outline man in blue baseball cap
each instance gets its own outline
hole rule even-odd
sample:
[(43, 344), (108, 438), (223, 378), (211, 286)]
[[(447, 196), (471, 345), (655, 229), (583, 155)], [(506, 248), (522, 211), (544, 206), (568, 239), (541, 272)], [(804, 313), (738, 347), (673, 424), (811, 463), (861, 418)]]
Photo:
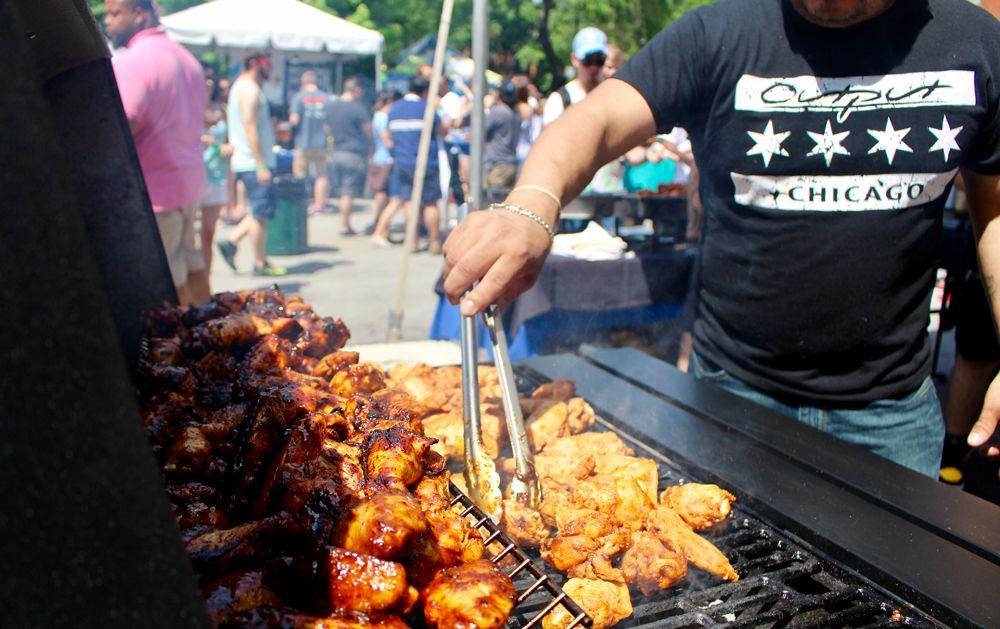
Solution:
[(572, 43), (571, 61), (577, 76), (548, 98), (543, 112), (543, 124), (548, 125), (556, 119), (571, 105), (580, 101), (604, 79), (603, 67), (608, 55), (608, 39), (604, 32), (594, 27), (585, 27), (576, 34)]

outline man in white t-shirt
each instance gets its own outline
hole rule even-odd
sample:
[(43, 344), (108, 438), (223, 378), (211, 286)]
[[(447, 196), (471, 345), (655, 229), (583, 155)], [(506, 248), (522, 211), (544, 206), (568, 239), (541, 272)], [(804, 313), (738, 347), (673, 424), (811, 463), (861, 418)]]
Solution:
[(605, 78), (603, 69), (608, 53), (608, 41), (605, 33), (594, 27), (587, 27), (580, 30), (573, 38), (571, 59), (576, 75), (574, 79), (548, 97), (543, 113), (543, 124), (548, 125), (560, 116), (567, 107), (580, 101)]

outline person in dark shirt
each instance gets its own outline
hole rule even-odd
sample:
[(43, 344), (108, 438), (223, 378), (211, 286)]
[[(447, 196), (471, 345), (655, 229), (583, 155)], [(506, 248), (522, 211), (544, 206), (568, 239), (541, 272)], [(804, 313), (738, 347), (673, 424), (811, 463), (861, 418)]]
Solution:
[[(381, 214), (371, 239), (374, 245), (381, 247), (389, 246), (389, 224), (396, 211), (402, 207), (408, 221), (410, 216), (408, 205), (413, 192), (424, 116), (428, 101), (429, 82), (423, 75), (419, 74), (411, 79), (408, 92), (403, 98), (394, 102), (388, 116), (388, 128), (382, 136), (392, 154), (393, 160), (389, 186), (390, 203)], [(444, 136), (446, 130), (439, 117), (435, 113), (433, 124), (434, 134), (428, 150), (426, 169), (423, 181), (419, 210), (428, 234), (428, 246), (432, 253), (440, 253), (440, 214), (437, 204), (442, 197), (438, 159), (437, 138)]]
[[(916, 470), (936, 477), (944, 434), (940, 407), (930, 377), (930, 346), (926, 332), (944, 202), (958, 169), (965, 174), (983, 276), (995, 318), (1000, 310), (1000, 22), (965, 0), (723, 0), (694, 10), (664, 29), (616, 73), (567, 111), (540, 135), (507, 202), (521, 211), (472, 212), (448, 237), (444, 289), (455, 304), (471, 288), (460, 310), (470, 315), (499, 300), (510, 300), (534, 282), (552, 242), (544, 224), (554, 225), (562, 203), (575, 197), (598, 168), (645, 138), (680, 125), (690, 132), (706, 215), (700, 264), (700, 298), (691, 363), (695, 375)], [(1000, 415), (1000, 380), (994, 380), (968, 442), (976, 448), (988, 442)]]
[(296, 178), (305, 179), (311, 175), (315, 177), (313, 192), (313, 201), (309, 213), (317, 214), (325, 207), (329, 193), (329, 183), (326, 164), (328, 153), (327, 143), (329, 94), (318, 87), (316, 72), (309, 70), (302, 73), (300, 91), (293, 96), (290, 106), (289, 121), (294, 130), (294, 150), (292, 170)]
[(496, 101), (486, 114), (485, 125), (484, 166), (486, 186), (492, 188), (511, 188), (515, 182), (518, 164), (517, 147), (520, 131), (520, 115), (513, 109), (517, 104), (517, 87), (508, 81), (499, 87)]
[(332, 193), (339, 195), (339, 209), (341, 220), (341, 236), (353, 236), (355, 233), (350, 224), (350, 216), (354, 199), (363, 193), (367, 172), (367, 165), (372, 146), (371, 118), (365, 106), (361, 103), (362, 89), (357, 79), (352, 77), (344, 81), (342, 94), (339, 100), (333, 101), (329, 104), (329, 121), (333, 142), (333, 148), (328, 160)]

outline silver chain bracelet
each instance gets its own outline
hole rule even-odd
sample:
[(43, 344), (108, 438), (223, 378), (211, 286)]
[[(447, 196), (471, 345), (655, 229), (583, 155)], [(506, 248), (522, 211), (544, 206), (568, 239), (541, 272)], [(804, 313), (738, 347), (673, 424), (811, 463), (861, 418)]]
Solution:
[(518, 215), (524, 216), (536, 222), (544, 228), (551, 238), (554, 238), (555, 233), (551, 226), (540, 216), (534, 212), (526, 209), (520, 206), (508, 203), (492, 203), (486, 208), (491, 210), (496, 209), (502, 209)]

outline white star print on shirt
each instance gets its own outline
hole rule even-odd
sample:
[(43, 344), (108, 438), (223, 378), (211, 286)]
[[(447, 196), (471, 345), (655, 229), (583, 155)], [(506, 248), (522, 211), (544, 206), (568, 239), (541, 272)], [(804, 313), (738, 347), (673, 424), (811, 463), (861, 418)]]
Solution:
[(963, 125), (952, 129), (947, 120), (946, 115), (942, 117), (942, 126), (939, 130), (928, 126), (928, 131), (935, 136), (936, 141), (930, 148), (928, 152), (932, 152), (938, 150), (942, 150), (944, 162), (948, 161), (951, 149), (957, 151), (961, 150), (956, 141), (956, 135), (963, 129)]
[(885, 130), (878, 130), (868, 129), (867, 132), (878, 141), (867, 153), (872, 154), (878, 151), (884, 151), (886, 155), (888, 162), (891, 166), (897, 151), (913, 153), (913, 151), (903, 140), (910, 130), (910, 128), (897, 130), (892, 127), (891, 119), (887, 118)]
[(762, 134), (751, 131), (747, 131), (748, 135), (754, 140), (755, 144), (746, 154), (748, 156), (757, 155), (761, 155), (763, 159), (765, 167), (769, 166), (769, 162), (774, 155), (788, 156), (789, 154), (785, 149), (781, 147), (782, 142), (792, 133), (789, 131), (778, 133), (774, 133), (773, 122), (769, 120)]
[(842, 141), (850, 134), (850, 130), (838, 133), (833, 133), (831, 123), (828, 119), (824, 132), (822, 134), (810, 131), (805, 131), (817, 145), (806, 155), (809, 156), (823, 154), (827, 167), (830, 167), (834, 155), (845, 155), (849, 156), (850, 152), (842, 145)]

